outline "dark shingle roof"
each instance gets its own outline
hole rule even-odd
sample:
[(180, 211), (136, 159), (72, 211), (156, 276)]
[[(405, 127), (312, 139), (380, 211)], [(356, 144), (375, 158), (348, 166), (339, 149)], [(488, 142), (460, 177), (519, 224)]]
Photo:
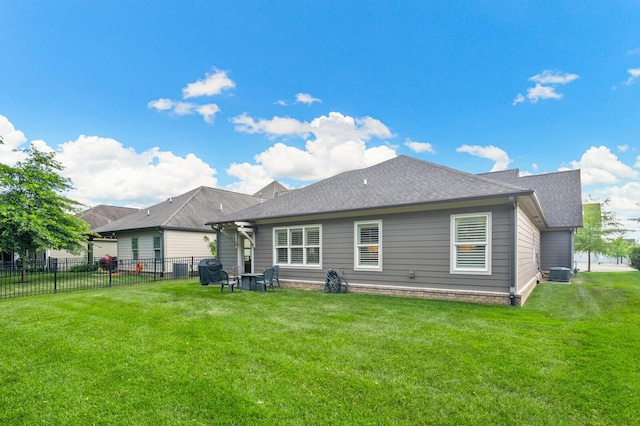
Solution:
[(367, 168), (345, 172), (300, 189), (289, 191), (276, 198), (224, 217), (221, 221), (240, 221), (360, 210), (396, 206), (402, 206), (516, 195), (527, 195), (533, 193), (530, 189), (468, 173), (405, 156), (399, 156)]
[(281, 194), (288, 191), (288, 189), (280, 183), (274, 180), (269, 184), (260, 190), (253, 194), (254, 197), (258, 197), (264, 199), (271, 199), (275, 198)]
[(129, 230), (156, 228), (194, 230), (210, 230), (210, 227), (204, 224), (212, 219), (215, 220), (227, 214), (243, 209), (260, 202), (259, 198), (249, 195), (202, 186), (181, 195), (174, 197), (130, 215), (94, 230), (99, 233), (108, 233)]
[(103, 205), (99, 205), (86, 210), (79, 214), (78, 217), (88, 223), (91, 230), (92, 230), (105, 225), (139, 211), (139, 209), (115, 206)]
[(533, 189), (539, 200), (549, 227), (553, 228), (560, 227), (581, 227), (583, 223), (581, 181), (579, 170), (572, 170), (534, 175), (520, 176), (517, 168), (505, 171), (480, 174), (482, 176), (516, 185)]

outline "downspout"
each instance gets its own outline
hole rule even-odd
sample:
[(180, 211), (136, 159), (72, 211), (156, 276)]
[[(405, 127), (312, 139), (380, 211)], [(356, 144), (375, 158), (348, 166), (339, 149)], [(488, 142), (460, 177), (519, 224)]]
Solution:
[(511, 237), (510, 246), (511, 250), (509, 274), (510, 290), (509, 292), (510, 306), (516, 306), (516, 269), (517, 261), (516, 263), (517, 255), (517, 233), (516, 210), (516, 203), (514, 197), (510, 195), (509, 200), (510, 211)]
[(163, 277), (164, 276), (165, 268), (165, 238), (164, 231), (162, 228), (158, 228), (158, 231), (160, 235), (161, 247), (161, 275), (159, 276)]

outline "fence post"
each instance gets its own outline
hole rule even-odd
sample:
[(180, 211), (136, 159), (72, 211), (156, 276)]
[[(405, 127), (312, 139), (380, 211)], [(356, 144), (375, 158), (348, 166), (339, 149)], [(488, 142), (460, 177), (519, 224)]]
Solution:
[(109, 287), (113, 286), (112, 285), (112, 269), (110, 264), (108, 268), (109, 280)]
[(154, 258), (154, 265), (153, 272), (154, 282), (156, 281), (157, 273), (157, 258)]

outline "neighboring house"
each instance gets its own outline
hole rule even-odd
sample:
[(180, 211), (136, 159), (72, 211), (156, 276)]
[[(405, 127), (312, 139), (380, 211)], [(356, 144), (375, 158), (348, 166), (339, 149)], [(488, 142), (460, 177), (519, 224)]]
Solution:
[[(73, 254), (65, 250), (50, 249), (39, 251), (30, 255), (30, 259), (42, 262), (46, 262), (50, 258), (63, 259), (66, 261), (70, 261), (70, 265), (75, 265), (84, 261), (91, 263), (96, 258), (102, 257), (107, 254), (116, 255), (117, 251), (117, 242), (115, 238), (111, 237), (107, 238), (101, 237), (89, 237), (87, 244), (86, 251), (78, 254)], [(88, 223), (91, 231), (97, 228), (139, 211), (139, 209), (104, 205), (98, 205), (82, 212), (76, 216)], [(17, 256), (9, 253), (3, 252), (1, 261), (6, 263), (13, 262)]]
[[(107, 237), (90, 237), (88, 243), (86, 253), (78, 254), (72, 254), (65, 250), (47, 250), (46, 257), (51, 257), (61, 259), (71, 259), (76, 260), (85, 259), (89, 262), (93, 262), (94, 259), (107, 255), (117, 256), (117, 240), (112, 236)], [(139, 209), (105, 205), (98, 205), (80, 213), (78, 217), (87, 222), (91, 230), (93, 230), (139, 211)]]
[[(204, 223), (212, 218), (216, 218), (248, 207), (261, 202), (260, 198), (249, 195), (201, 186), (184, 194), (170, 198), (153, 206), (141, 210), (133, 214), (95, 229), (94, 231), (106, 237), (113, 236), (117, 237), (117, 254), (119, 260), (158, 259), (188, 257), (211, 256), (209, 244), (205, 237), (212, 241), (216, 238), (215, 232)], [(170, 272), (172, 265), (163, 265), (163, 272)]]
[[(546, 240), (555, 238), (555, 233), (572, 234), (582, 223), (579, 171), (554, 173), (521, 178), (511, 171), (514, 183), (505, 182), (499, 174), (474, 175), (405, 156), (400, 156), (368, 168), (346, 172), (300, 189), (289, 191), (275, 198), (218, 219), (212, 218), (207, 222), (219, 232), (218, 245), (219, 257), (239, 262), (248, 249), (252, 254), (251, 262), (245, 266), (245, 272), (256, 272), (275, 264), (280, 265), (280, 281), (292, 286), (323, 287), (327, 268), (343, 269), (350, 284), (350, 291), (522, 305), (540, 279), (538, 259), (547, 259)], [(553, 258), (570, 257), (573, 250), (568, 245), (562, 254), (548, 254)]]
[(262, 199), (274, 199), (279, 195), (283, 193), (288, 191), (288, 189), (278, 182), (274, 180), (269, 184), (253, 195)]

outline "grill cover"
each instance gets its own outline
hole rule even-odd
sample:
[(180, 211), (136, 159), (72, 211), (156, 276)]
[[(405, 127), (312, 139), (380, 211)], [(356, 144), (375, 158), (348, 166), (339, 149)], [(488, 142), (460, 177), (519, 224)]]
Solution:
[(218, 259), (204, 259), (199, 262), (198, 266), (199, 278), (201, 284), (205, 284), (217, 282), (221, 281), (221, 277), (222, 265)]

